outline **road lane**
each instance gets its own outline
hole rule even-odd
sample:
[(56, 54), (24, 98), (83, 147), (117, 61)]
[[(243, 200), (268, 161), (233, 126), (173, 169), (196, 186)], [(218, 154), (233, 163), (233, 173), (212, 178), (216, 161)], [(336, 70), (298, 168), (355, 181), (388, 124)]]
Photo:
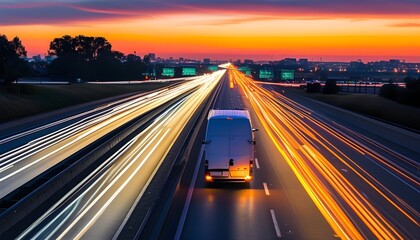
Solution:
[[(228, 184), (205, 189), (202, 165), (197, 179), (192, 199), (182, 231), (181, 239), (236, 239), (240, 238), (255, 239), (275, 239), (279, 237), (289, 239), (415, 239), (419, 234), (419, 191), (418, 160), (420, 156), (418, 149), (420, 136), (382, 123), (366, 121), (363, 116), (342, 114), (339, 109), (324, 107), (295, 95), (284, 93), (283, 89), (275, 91), (270, 87), (263, 88), (237, 71), (229, 70), (234, 79), (227, 80), (217, 103), (226, 107), (233, 98), (227, 89), (234, 89), (237, 83), (240, 87), (240, 92), (244, 100), (244, 106), (250, 110), (253, 122), (260, 130), (256, 135), (257, 144), (255, 153), (259, 167), (255, 169), (255, 176), (250, 189), (238, 188)], [(235, 204), (241, 204), (242, 199), (253, 200), (243, 212), (235, 212)], [(252, 190), (248, 194), (245, 190)], [(168, 236), (162, 232), (161, 236)], [(366, 122), (366, 126), (360, 127)]]
[[(395, 159), (381, 159), (382, 154), (351, 138), (336, 128), (331, 128), (311, 110), (299, 104), (276, 92), (261, 88), (242, 74), (237, 72), (237, 78), (242, 87), (247, 93), (253, 107), (264, 126), (264, 130), (269, 134), (272, 141), (318, 207), (336, 233), (343, 239), (376, 238), (386, 238), (409, 239), (415, 237), (418, 232), (418, 204), (414, 203), (410, 199), (419, 195), (418, 188), (418, 177), (412, 175), (410, 169), (395, 165), (390, 165)], [(405, 194), (396, 195), (392, 188), (397, 186), (404, 189)], [(381, 178), (371, 177), (370, 172), (382, 174)], [(342, 171), (342, 165), (346, 166), (350, 170)], [(373, 161), (366, 161), (366, 156), (370, 157)], [(346, 176), (346, 171), (354, 176)], [(342, 148), (336, 144), (344, 144)], [(406, 161), (412, 161), (407, 156)], [(374, 196), (367, 196), (367, 193)]]
[(200, 104), (204, 101), (217, 84), (224, 72), (220, 71), (212, 75), (201, 78), (195, 90), (178, 102), (157, 118), (154, 122), (107, 160), (89, 176), (80, 183), (21, 234), (18, 239), (37, 238), (71, 239), (75, 238), (92, 239), (111, 239), (118, 232), (133, 205), (138, 197), (143, 195), (145, 190), (171, 147)]
[[(258, 118), (255, 118), (253, 111), (247, 102), (247, 94), (240, 89), (231, 72), (229, 72), (230, 78), (224, 79), (224, 85), (214, 108), (248, 108), (251, 112), (252, 124), (261, 130), (255, 133), (257, 143), (255, 155), (257, 159), (254, 170), (254, 179), (249, 188), (240, 184), (215, 184), (211, 186), (207, 186), (204, 180), (204, 166), (201, 165), (188, 211), (180, 239), (276, 239), (280, 236), (289, 239), (335, 239), (332, 230), (299, 183), (288, 166), (283, 162), (276, 161), (282, 158), (264, 131)], [(168, 221), (163, 229), (160, 238), (172, 238), (165, 233), (171, 231), (169, 225), (174, 224)], [(204, 160), (200, 157), (197, 161), (201, 164)]]
[[(0, 154), (0, 198), (5, 196), (22, 185), (68, 157), (126, 123), (167, 102), (175, 97), (186, 93), (193, 90), (199, 86), (204, 79), (211, 78), (209, 77), (195, 78), (184, 82), (170, 88), (160, 89), (141, 96), (137, 98), (130, 97), (129, 100), (121, 100), (110, 108), (106, 108), (85, 117), (69, 125), (42, 136), (30, 140), (26, 143), (9, 151)], [(26, 135), (18, 134), (17, 139)]]

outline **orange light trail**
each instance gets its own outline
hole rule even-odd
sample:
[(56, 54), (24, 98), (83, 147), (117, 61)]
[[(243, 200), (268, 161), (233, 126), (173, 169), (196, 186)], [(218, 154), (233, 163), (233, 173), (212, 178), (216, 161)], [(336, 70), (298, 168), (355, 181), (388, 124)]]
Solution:
[(385, 165), (400, 177), (418, 187), (418, 181), (414, 178), (404, 169), (389, 165), (386, 161), (377, 156), (376, 152), (364, 146), (335, 128), (329, 126), (314, 117), (309, 109), (303, 107), (282, 95), (276, 92), (265, 89), (253, 82), (254, 81), (233, 68), (229, 73), (230, 79), (234, 79), (246, 96), (260, 121), (264, 129), (284, 159), (293, 171), (304, 188), (332, 228), (341, 239), (362, 239), (367, 238), (364, 234), (344, 209), (341, 202), (345, 202), (358, 218), (377, 239), (404, 239), (405, 237), (377, 208), (370, 203), (366, 196), (360, 193), (356, 187), (338, 170), (330, 162), (316, 147), (315, 142), (351, 170), (412, 223), (419, 227), (417, 220), (420, 215), (416, 210), (393, 193), (343, 152), (314, 128), (308, 125), (308, 121), (318, 127), (363, 156), (369, 156), (376, 161)]

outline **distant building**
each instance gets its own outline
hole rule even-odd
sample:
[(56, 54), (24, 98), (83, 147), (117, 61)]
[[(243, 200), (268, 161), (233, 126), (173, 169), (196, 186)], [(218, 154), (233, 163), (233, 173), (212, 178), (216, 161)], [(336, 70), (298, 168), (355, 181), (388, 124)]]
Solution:
[(245, 59), (244, 62), (245, 65), (253, 65), (254, 63), (254, 61), (249, 59)]
[(358, 61), (351, 61), (349, 67), (349, 71), (353, 71), (357, 72), (364, 71), (366, 68), (365, 64), (361, 61), (360, 60)]
[(203, 64), (210, 64), (211, 62), (209, 58), (204, 58), (203, 60)]
[(296, 65), (297, 63), (297, 62), (296, 58), (285, 58), (284, 60), (285, 64), (290, 65)]
[(38, 54), (38, 55), (33, 56), (32, 60), (33, 58), (33, 61), (38, 62), (39, 62), (43, 61), (41, 57), (42, 56)]
[(309, 63), (308, 59), (299, 59), (297, 63), (299, 68), (299, 71), (309, 71)]

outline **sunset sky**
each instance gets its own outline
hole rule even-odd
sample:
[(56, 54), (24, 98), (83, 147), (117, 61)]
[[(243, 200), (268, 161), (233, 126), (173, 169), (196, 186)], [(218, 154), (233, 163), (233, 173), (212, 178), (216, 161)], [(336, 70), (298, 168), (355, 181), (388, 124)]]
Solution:
[(286, 57), (307, 58), (311, 60), (358, 60), (369, 61), (396, 58), (410, 62), (420, 62), (420, 1), (416, 0), (249, 0), (212, 1), (188, 0), (60, 0), (53, 1), (38, 0), (0, 0), (0, 34), (5, 34), (10, 39), (17, 36), (21, 39), (30, 56), (37, 54), (45, 55), (53, 38), (67, 35), (103, 36), (112, 43), (113, 49), (127, 54), (136, 51), (139, 56), (152, 52), (161, 57), (183, 57), (200, 59), (207, 57), (214, 59), (233, 59), (278, 60)]

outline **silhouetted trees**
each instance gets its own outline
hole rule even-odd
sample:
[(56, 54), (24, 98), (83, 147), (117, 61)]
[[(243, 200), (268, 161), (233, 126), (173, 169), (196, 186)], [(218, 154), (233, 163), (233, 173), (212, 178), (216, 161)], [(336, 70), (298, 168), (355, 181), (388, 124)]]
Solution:
[(129, 54), (128, 56), (127, 54), (126, 60), (123, 65), (124, 78), (128, 80), (136, 80), (141, 79), (145, 76), (141, 75), (146, 72), (147, 68), (147, 64), (144, 62), (142, 62), (140, 57), (133, 54)]
[(418, 79), (417, 79), (413, 77), (406, 77), (404, 80), (404, 81), (406, 84), (406, 88), (409, 89), (415, 89), (420, 87), (420, 75)]
[(339, 88), (336, 83), (336, 80), (330, 79), (329, 79), (327, 80), (326, 81), (323, 89), (323, 93), (326, 94), (336, 94), (339, 90)]
[(420, 77), (417, 79), (409, 77), (406, 77), (404, 80), (406, 84), (405, 88), (399, 86), (393, 83), (385, 84), (381, 87), (380, 91), (379, 96), (404, 104), (420, 107)]
[(101, 37), (89, 37), (81, 35), (77, 36), (73, 38), (68, 35), (66, 35), (60, 38), (55, 38), (50, 44), (49, 54), (54, 55), (58, 57), (67, 57), (71, 56), (74, 57), (78, 57), (86, 61), (91, 61), (96, 59), (102, 56), (112, 56), (112, 46), (105, 38)]
[(311, 93), (320, 93), (322, 88), (320, 83), (318, 82), (314, 82), (312, 83), (307, 83), (306, 88), (306, 92)]
[(397, 84), (391, 83), (387, 83), (389, 84), (383, 84), (379, 92), (379, 96), (392, 100), (396, 101), (397, 100), (398, 92), (398, 88), (399, 88)]
[(141, 60), (141, 58), (131, 54), (125, 58), (123, 53), (117, 51), (113, 51), (111, 43), (102, 37), (89, 37), (81, 35), (74, 37), (66, 35), (60, 38), (55, 38), (50, 44), (49, 54), (57, 56), (57, 59), (52, 62), (49, 67), (50, 74), (73, 81), (79, 79), (86, 81), (105, 81), (128, 80), (140, 80), (147, 66)]
[(29, 69), (26, 63), (20, 57), (26, 56), (26, 51), (21, 41), (18, 37), (14, 37), (11, 41), (8, 40), (7, 36), (0, 34), (0, 77), (4, 78), (4, 83), (8, 84), (16, 80), (21, 76), (28, 73)]

